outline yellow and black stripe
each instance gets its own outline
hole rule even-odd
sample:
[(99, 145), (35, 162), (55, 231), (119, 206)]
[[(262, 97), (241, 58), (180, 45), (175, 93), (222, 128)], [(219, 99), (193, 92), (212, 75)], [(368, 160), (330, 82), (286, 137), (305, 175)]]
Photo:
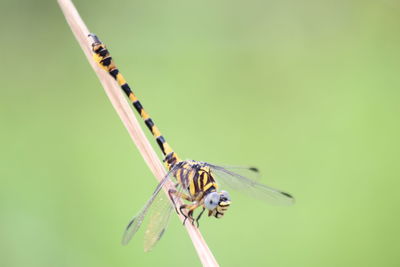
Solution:
[[(96, 35), (90, 34), (89, 36), (93, 39), (92, 48), (94, 54), (94, 58), (97, 63), (115, 79), (143, 120), (155, 138), (164, 156), (164, 160), (166, 167), (170, 170), (176, 166), (173, 176), (177, 179), (177, 181), (187, 193), (181, 192), (171, 188), (168, 192), (172, 201), (175, 204), (173, 196), (174, 195), (193, 203), (191, 204), (184, 204), (179, 207), (179, 211), (187, 218), (191, 219), (194, 224), (193, 211), (202, 205), (203, 210), (196, 220), (197, 223), (205, 209), (204, 200), (209, 193), (217, 191), (217, 184), (212, 175), (210, 167), (206, 164), (191, 160), (181, 161), (162, 135), (160, 131), (143, 107), (116, 66), (105, 45), (100, 41)], [(209, 216), (212, 215), (218, 218), (222, 216), (228, 207), (230, 202), (228, 200), (225, 204), (220, 206), (212, 211), (209, 211)], [(182, 209), (187, 209), (187, 215), (182, 212)]]
[(201, 165), (194, 161), (185, 161), (180, 163), (179, 167), (176, 172), (175, 176), (180, 184), (185, 188), (187, 188), (190, 195), (194, 199), (200, 196), (200, 194), (205, 195), (212, 191), (216, 191), (218, 187), (216, 182), (211, 174), (209, 167)]
[(158, 128), (145, 110), (140, 102), (137, 98), (132, 91), (130, 87), (116, 66), (110, 54), (105, 45), (101, 42), (97, 36), (93, 34), (89, 34), (89, 37), (93, 38), (92, 49), (94, 53), (94, 58), (97, 63), (113, 77), (129, 99), (136, 110), (142, 118), (149, 129), (155, 138), (162, 152), (165, 157), (164, 161), (168, 169), (171, 169), (177, 162), (181, 162), (177, 155), (172, 149), (165, 139), (161, 134)]

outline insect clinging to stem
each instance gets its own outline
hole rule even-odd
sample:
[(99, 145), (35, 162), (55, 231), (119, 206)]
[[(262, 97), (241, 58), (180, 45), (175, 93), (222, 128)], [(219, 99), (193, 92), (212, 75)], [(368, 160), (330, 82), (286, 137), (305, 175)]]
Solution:
[[(194, 160), (181, 160), (166, 141), (160, 131), (142, 105), (120, 72), (106, 47), (95, 34), (88, 34), (92, 41), (92, 47), (94, 58), (99, 65), (113, 77), (126, 95), (154, 137), (164, 156), (164, 163), (168, 171), (140, 212), (131, 220), (125, 230), (122, 241), (124, 245), (128, 243), (140, 227), (147, 213), (152, 210), (149, 224), (145, 236), (145, 251), (150, 250), (162, 236), (167, 225), (170, 215), (174, 209), (188, 220), (193, 224), (199, 224), (199, 220), (207, 209), (209, 217), (222, 218), (232, 202), (228, 192), (219, 189), (219, 182), (225, 186), (245, 193), (266, 202), (273, 202), (278, 204), (289, 205), (294, 203), (294, 198), (289, 194), (262, 184), (255, 179), (251, 179), (240, 173), (254, 174), (259, 171), (253, 167), (225, 167)], [(169, 200), (159, 192), (170, 181), (174, 181), (176, 187), (168, 190)], [(200, 207), (201, 211), (195, 219), (193, 212)], [(178, 199), (187, 202), (178, 207), (176, 203)]]

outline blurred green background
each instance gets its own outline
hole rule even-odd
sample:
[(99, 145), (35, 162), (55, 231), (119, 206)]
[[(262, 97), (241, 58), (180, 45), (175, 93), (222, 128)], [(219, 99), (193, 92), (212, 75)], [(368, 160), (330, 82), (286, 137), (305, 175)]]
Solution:
[[(400, 2), (393, 0), (371, 1), (296, 1), (292, 0), (274, 1), (178, 1), (75, 1), (75, 4), (90, 29), (106, 42), (123, 73), (172, 146), (182, 157), (222, 164), (248, 164), (258, 166), (263, 172), (263, 182), (291, 193), (298, 199), (294, 207), (273, 207), (231, 191), (234, 203), (224, 219), (203, 218), (201, 231), (221, 266), (399, 266), (399, 182), (400, 12)], [(56, 1), (2, 1), (0, 9), (2, 87), (0, 95), (1, 148), (0, 163), (0, 266), (201, 266), (185, 230), (174, 215), (163, 239), (151, 253), (144, 253), (142, 247), (143, 230), (127, 248), (120, 245), (121, 234), (129, 219), (140, 209), (154, 189), (156, 183), (111, 105), (67, 25)]]

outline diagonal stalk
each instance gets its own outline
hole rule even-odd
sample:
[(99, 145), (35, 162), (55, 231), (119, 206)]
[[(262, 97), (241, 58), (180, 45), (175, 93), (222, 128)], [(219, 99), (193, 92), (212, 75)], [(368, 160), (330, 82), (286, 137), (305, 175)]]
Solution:
[[(131, 108), (126, 100), (117, 84), (108, 73), (101, 69), (93, 59), (92, 54), (90, 41), (87, 35), (90, 33), (73, 4), (70, 0), (57, 0), (73, 33), (85, 54), (90, 64), (94, 70), (103, 86), (106, 93), (129, 133), (133, 141), (138, 148), (146, 163), (159, 182), (166, 174), (166, 170), (144, 134)], [(203, 266), (218, 266), (217, 262), (198, 229), (190, 223), (186, 223), (185, 226)], [(173, 183), (171, 182), (163, 189), (166, 194), (168, 189), (173, 187)], [(182, 223), (184, 219), (182, 215), (178, 215)]]

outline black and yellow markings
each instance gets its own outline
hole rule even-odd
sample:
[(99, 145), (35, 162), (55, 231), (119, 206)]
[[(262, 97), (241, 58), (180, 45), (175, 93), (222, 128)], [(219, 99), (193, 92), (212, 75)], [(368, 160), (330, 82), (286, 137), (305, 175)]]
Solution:
[(146, 125), (153, 135), (155, 137), (156, 141), (165, 157), (164, 161), (168, 169), (171, 169), (173, 165), (181, 161), (166, 141), (164, 137), (162, 136), (160, 131), (148, 114), (144, 109), (141, 103), (134, 94), (125, 79), (116, 66), (109, 52), (104, 45), (95, 35), (91, 34), (89, 36), (93, 38), (93, 42), (92, 46), (94, 54), (94, 58), (97, 63), (113, 77), (129, 99), (136, 110), (144, 121)]
[(190, 170), (187, 177), (189, 186), (189, 191), (192, 196), (195, 196), (199, 191), (198, 185), (196, 181), (198, 176), (198, 171), (195, 170), (195, 169), (191, 169), (193, 170)]
[(173, 166), (180, 161), (180, 160), (175, 152), (174, 153), (170, 147), (168, 149), (172, 151), (172, 152), (169, 153), (165, 156), (164, 161), (167, 166)]
[(204, 167), (199, 170), (200, 175), (197, 181), (198, 185), (204, 192), (210, 189), (217, 189), (217, 185), (211, 175), (209, 167)]
[(174, 175), (176, 178), (179, 184), (183, 185), (182, 179), (181, 178), (183, 169), (181, 168), (179, 168), (175, 173)]
[(187, 188), (191, 196), (195, 198), (202, 196), (209, 191), (213, 191), (217, 189), (217, 185), (215, 181), (210, 172), (210, 168), (198, 165), (192, 165), (186, 161), (176, 172), (175, 176), (180, 184)]
[(160, 136), (156, 138), (156, 140), (164, 155), (166, 154), (164, 147), (164, 145), (166, 142), (163, 136)]
[[(171, 188), (168, 193), (172, 201), (175, 203), (173, 195), (190, 202), (190, 204), (184, 204), (179, 207), (181, 214), (192, 221), (192, 223), (199, 220), (205, 209), (204, 200), (206, 195), (217, 190), (217, 185), (211, 173), (211, 168), (203, 163), (192, 161), (181, 161), (177, 155), (166, 141), (158, 128), (143, 107), (142, 103), (138, 99), (132, 91), (126, 80), (120, 72), (106, 47), (96, 36), (91, 34), (89, 36), (93, 38), (92, 48), (94, 53), (94, 59), (103, 69), (109, 73), (118, 84), (146, 125), (154, 137), (164, 156), (164, 162), (167, 168), (171, 171), (174, 166), (177, 168), (173, 175), (181, 187), (186, 190), (186, 194)], [(209, 215), (213, 214), (217, 217), (221, 217), (229, 205), (229, 200), (213, 211), (209, 211)], [(195, 220), (193, 216), (193, 211), (203, 205), (203, 210)], [(181, 209), (187, 209), (187, 214), (183, 213)]]

